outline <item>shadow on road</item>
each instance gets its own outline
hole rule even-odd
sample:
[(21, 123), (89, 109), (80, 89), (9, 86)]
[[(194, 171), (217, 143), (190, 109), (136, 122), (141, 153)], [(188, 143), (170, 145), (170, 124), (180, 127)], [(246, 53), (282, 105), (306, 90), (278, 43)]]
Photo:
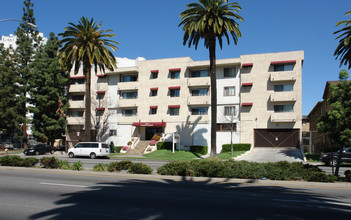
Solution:
[(151, 180), (135, 179), (119, 181), (102, 182), (93, 187), (74, 193), (62, 194), (62, 199), (55, 202), (60, 207), (33, 215), (30, 219), (124, 219), (285, 219), (326, 219), (330, 217), (334, 219), (349, 219), (351, 214), (350, 207), (339, 203), (336, 198), (323, 195), (314, 191), (296, 188), (289, 188), (278, 186), (262, 186), (253, 184), (227, 183), (211, 183), (211, 178), (203, 182), (194, 182), (185, 178), (181, 181), (165, 180), (155, 181)]

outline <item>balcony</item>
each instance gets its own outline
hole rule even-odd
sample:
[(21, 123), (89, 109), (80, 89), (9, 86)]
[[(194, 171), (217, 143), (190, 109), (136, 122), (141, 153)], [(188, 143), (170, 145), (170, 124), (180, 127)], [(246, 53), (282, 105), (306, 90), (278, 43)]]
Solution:
[(117, 103), (117, 107), (119, 108), (128, 107), (136, 107), (137, 105), (137, 100), (139, 99), (118, 99)]
[(83, 92), (84, 94), (85, 90), (85, 84), (71, 84), (69, 87), (69, 93), (79, 93), (77, 92), (81, 93)]
[(68, 116), (67, 119), (67, 124), (70, 125), (84, 125), (85, 121), (84, 122), (84, 117), (74, 117)]
[(187, 83), (188, 87), (201, 86), (210, 86), (210, 77), (196, 77), (194, 78), (188, 78)]
[(296, 102), (296, 94), (293, 92), (277, 92), (272, 94), (271, 93), (270, 100), (272, 102)]
[(273, 82), (291, 81), (296, 81), (297, 77), (297, 73), (294, 71), (284, 71), (280, 72), (272, 72), (270, 76), (270, 81)]
[(129, 82), (119, 82), (118, 85), (118, 89), (119, 91), (124, 90), (137, 90), (139, 86), (139, 82), (137, 81), (133, 81)]
[(190, 96), (189, 98), (188, 96), (187, 104), (190, 105), (210, 105), (211, 103), (210, 96)]
[(84, 101), (72, 101), (72, 99), (69, 103), (69, 108), (74, 109), (80, 109), (85, 107), (85, 105)]
[(278, 123), (287, 123), (296, 122), (297, 118), (296, 114), (292, 112), (288, 112), (290, 113), (272, 113), (271, 116), (271, 122)]
[(205, 122), (205, 121), (209, 122), (210, 120), (210, 115), (190, 115), (189, 120), (189, 122), (196, 122), (194, 121), (199, 120), (201, 122)]

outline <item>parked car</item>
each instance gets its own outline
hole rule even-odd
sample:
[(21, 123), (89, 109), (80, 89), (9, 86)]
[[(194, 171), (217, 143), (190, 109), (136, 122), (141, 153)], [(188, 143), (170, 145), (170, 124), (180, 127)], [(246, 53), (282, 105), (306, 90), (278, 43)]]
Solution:
[[(328, 165), (331, 166), (333, 165), (334, 166), (337, 164), (339, 152), (328, 152), (326, 153), (325, 153), (321, 156), (320, 161), (323, 162)], [(343, 163), (351, 163), (351, 149), (350, 147), (343, 149), (341, 160), (340, 162)]]
[(110, 150), (108, 144), (99, 142), (79, 142), (73, 147), (69, 149), (68, 150), (68, 155), (71, 159), (72, 158), (76, 156), (88, 156), (92, 159), (94, 159), (97, 157), (104, 157), (109, 156), (110, 152)]
[(24, 150), (24, 154), (29, 155), (37, 155), (42, 154), (49, 153), (53, 154), (54, 152), (54, 148), (51, 146), (47, 144), (37, 144), (33, 146), (30, 146), (28, 149)]
[(4, 145), (4, 149), (14, 150), (12, 149), (14, 149), (14, 145), (11, 143), (5, 143)]

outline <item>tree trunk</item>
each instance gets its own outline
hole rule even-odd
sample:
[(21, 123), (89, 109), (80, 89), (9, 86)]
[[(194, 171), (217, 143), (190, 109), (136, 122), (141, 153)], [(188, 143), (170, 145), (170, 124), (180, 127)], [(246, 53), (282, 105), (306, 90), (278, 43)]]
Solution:
[(86, 65), (84, 73), (86, 78), (84, 79), (86, 80), (85, 83), (86, 88), (85, 93), (85, 141), (91, 141), (91, 65)]
[(211, 91), (211, 145), (210, 157), (216, 157), (216, 141), (217, 121), (217, 96), (216, 75), (216, 57), (215, 53), (216, 47), (216, 41), (215, 37), (211, 37), (209, 41), (209, 46), (210, 66), (210, 71)]
[(339, 152), (338, 158), (335, 170), (335, 176), (339, 176), (339, 169), (341, 161), (343, 150), (343, 146), (341, 146)]
[(22, 129), (22, 134), (23, 148), (26, 149), (28, 148), (27, 141), (28, 143), (27, 130), (27, 123), (26, 125), (27, 117), (26, 115), (27, 111), (26, 105), (27, 99), (26, 97), (27, 93), (28, 92), (24, 91), (24, 98), (25, 100), (23, 104), (24, 114), (24, 119)]

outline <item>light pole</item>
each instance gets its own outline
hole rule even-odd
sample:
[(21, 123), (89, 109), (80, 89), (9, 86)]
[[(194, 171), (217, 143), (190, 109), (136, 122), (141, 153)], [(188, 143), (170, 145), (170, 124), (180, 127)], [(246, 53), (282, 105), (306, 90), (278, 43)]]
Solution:
[(11, 21), (16, 21), (24, 23), (28, 25), (34, 29), (37, 29), (37, 26), (33, 24), (32, 23), (17, 19), (2, 19), (4, 20), (0, 20), (0, 22)]

